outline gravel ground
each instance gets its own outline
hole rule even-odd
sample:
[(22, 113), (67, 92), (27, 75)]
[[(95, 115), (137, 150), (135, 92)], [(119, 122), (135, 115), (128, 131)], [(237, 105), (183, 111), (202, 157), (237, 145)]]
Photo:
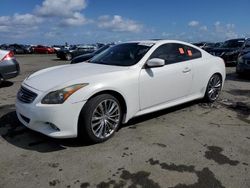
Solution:
[(0, 86), (0, 187), (7, 188), (24, 187), (28, 188), (41, 187), (108, 187), (148, 187), (156, 188), (160, 187), (183, 188), (250, 188), (250, 79), (241, 79), (236, 76), (234, 67), (227, 67), (227, 79), (219, 101), (211, 105), (197, 101), (144, 116), (134, 119), (120, 129), (112, 139), (102, 144), (92, 145), (80, 142), (76, 139), (57, 140), (49, 138), (38, 133), (31, 131), (24, 127), (17, 121), (14, 104), (16, 94), (23, 79), (30, 74), (43, 68), (68, 63), (59, 60), (53, 55), (21, 55), (17, 57), (21, 67), (21, 74)]

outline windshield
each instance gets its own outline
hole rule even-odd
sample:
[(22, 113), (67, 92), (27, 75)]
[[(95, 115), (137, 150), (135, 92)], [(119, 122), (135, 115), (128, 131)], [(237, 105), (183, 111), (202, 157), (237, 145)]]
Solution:
[(147, 52), (151, 47), (154, 44), (148, 45), (142, 45), (139, 43), (123, 43), (125, 44), (120, 44), (112, 47), (93, 57), (90, 61), (90, 63), (103, 64), (107, 65), (126, 66), (130, 66), (134, 65), (140, 61), (141, 59)]
[(241, 45), (243, 45), (245, 41), (243, 40), (228, 40), (230, 41), (226, 41), (222, 46), (222, 47), (227, 48), (238, 48), (243, 46)]
[(95, 51), (94, 54), (96, 55), (102, 52), (110, 47), (112, 45), (106, 45), (102, 47)]

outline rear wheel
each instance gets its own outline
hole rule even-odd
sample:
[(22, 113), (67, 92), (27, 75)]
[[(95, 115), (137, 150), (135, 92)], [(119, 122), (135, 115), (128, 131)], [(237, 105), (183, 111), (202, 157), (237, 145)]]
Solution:
[(218, 99), (220, 91), (221, 91), (222, 85), (222, 79), (220, 75), (218, 74), (214, 74), (210, 79), (208, 83), (204, 99), (205, 99), (206, 102), (211, 102), (211, 103), (216, 101)]
[(86, 138), (92, 142), (97, 143), (103, 142), (107, 140), (112, 137), (120, 125), (121, 124), (122, 114), (120, 103), (116, 98), (111, 95), (107, 94), (102, 94), (91, 99), (86, 103), (82, 110), (80, 116), (79, 125), (79, 135), (82, 137)]

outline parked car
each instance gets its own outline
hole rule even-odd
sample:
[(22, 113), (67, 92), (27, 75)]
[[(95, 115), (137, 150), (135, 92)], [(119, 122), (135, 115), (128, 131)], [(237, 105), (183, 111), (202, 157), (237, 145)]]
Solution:
[(55, 52), (54, 48), (46, 46), (39, 45), (34, 47), (33, 46), (33, 51), (34, 53), (47, 54), (51, 54), (55, 53)]
[(33, 53), (33, 47), (30, 45), (23, 45), (23, 47), (24, 47), (27, 54), (29, 54)]
[(1, 44), (0, 47), (0, 49), (5, 50), (7, 50), (8, 46), (8, 44)]
[(221, 42), (214, 43), (210, 42), (202, 42), (198, 43), (194, 43), (192, 44), (208, 52), (210, 52), (212, 49), (220, 47), (222, 44)]
[(17, 95), (16, 110), (18, 118), (23, 124), (29, 128), (55, 138), (67, 138), (81, 136), (88, 138), (93, 142), (102, 142), (110, 138), (116, 131), (121, 124), (128, 122), (131, 118), (201, 98), (209, 102), (214, 102), (218, 97), (225, 79), (225, 66), (224, 62), (221, 58), (213, 56), (193, 45), (184, 42), (169, 40), (152, 41), (143, 41), (123, 43), (112, 47), (102, 53), (95, 56), (87, 63), (57, 66), (42, 70), (35, 73), (24, 80)]
[(76, 50), (77, 48), (77, 46), (70, 46), (66, 48), (64, 47), (57, 51), (56, 52), (57, 58), (65, 60), (66, 59), (70, 59), (71, 61), (72, 57), (70, 53)]
[(238, 61), (236, 68), (236, 73), (240, 75), (241, 75), (249, 76), (250, 78), (250, 52), (247, 53), (243, 55), (239, 56)]
[(110, 44), (108, 44), (104, 46), (98, 49), (98, 50), (91, 53), (89, 53), (75, 57), (76, 58), (72, 59), (71, 64), (81, 63), (82, 62), (86, 61), (90, 59), (96, 55), (99, 54), (110, 47), (111, 46), (113, 45)]
[(31, 48), (29, 48), (31, 47), (27, 45), (15, 44), (10, 44), (6, 49), (6, 50), (13, 51), (15, 55), (16, 54), (27, 54), (32, 52)]
[(12, 51), (0, 50), (0, 85), (2, 81), (16, 77), (19, 73), (20, 71), (19, 64), (14, 56), (14, 53)]
[(194, 45), (198, 47), (203, 49), (203, 46), (204, 48), (207, 43), (208, 42), (206, 42), (200, 42), (196, 43), (191, 43)]
[(228, 65), (235, 65), (237, 64), (237, 60), (241, 49), (243, 46), (245, 42), (245, 39), (243, 38), (239, 39), (234, 39), (226, 41), (219, 48), (215, 48), (209, 52), (213, 55), (218, 56), (224, 59), (225, 63)]
[(80, 55), (91, 53), (95, 51), (97, 49), (93, 46), (74, 46), (68, 49), (63, 49), (56, 52), (58, 58), (65, 60), (71, 60), (75, 57), (79, 56)]
[(218, 48), (224, 43), (218, 42), (216, 43), (206, 43), (206, 44), (202, 49), (210, 53), (210, 51), (211, 51), (216, 48)]
[(52, 47), (54, 48), (55, 52), (60, 50), (65, 47), (62, 45), (53, 45)]
[(250, 52), (250, 39), (247, 39), (244, 44), (240, 50), (239, 55), (239, 57), (245, 55), (243, 54), (248, 54), (246, 53)]

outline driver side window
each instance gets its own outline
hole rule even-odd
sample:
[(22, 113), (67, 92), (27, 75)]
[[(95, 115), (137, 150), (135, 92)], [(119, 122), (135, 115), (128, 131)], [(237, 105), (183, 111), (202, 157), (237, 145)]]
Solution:
[(157, 48), (150, 57), (150, 59), (157, 58), (163, 59), (165, 60), (165, 64), (171, 64), (181, 62), (187, 60), (187, 56), (185, 52), (185, 46), (180, 44), (174, 43), (167, 43), (169, 44), (164, 44)]

